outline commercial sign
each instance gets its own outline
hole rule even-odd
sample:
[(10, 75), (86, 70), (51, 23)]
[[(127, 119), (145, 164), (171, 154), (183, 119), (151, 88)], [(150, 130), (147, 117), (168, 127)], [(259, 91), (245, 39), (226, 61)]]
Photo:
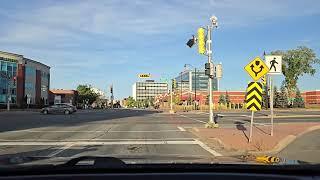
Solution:
[(262, 58), (257, 57), (250, 62), (250, 63), (245, 66), (245, 69), (250, 76), (255, 81), (259, 80), (260, 78), (269, 72), (269, 68), (266, 65), (261, 59)]
[(139, 74), (138, 77), (141, 78), (150, 78), (151, 76), (150, 72), (149, 74)]

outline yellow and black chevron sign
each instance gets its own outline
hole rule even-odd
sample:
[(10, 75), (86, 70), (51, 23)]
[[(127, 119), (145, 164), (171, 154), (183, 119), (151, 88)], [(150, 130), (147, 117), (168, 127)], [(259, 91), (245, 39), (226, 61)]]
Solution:
[(255, 111), (261, 110), (262, 100), (262, 84), (259, 82), (250, 82), (248, 85), (247, 89), (246, 100), (246, 108), (250, 110)]

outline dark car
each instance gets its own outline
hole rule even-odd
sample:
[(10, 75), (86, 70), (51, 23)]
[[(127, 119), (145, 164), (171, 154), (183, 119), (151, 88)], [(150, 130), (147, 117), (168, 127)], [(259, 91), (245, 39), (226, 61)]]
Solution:
[(74, 110), (71, 106), (63, 104), (57, 104), (47, 107), (43, 108), (41, 111), (41, 113), (46, 114), (55, 114), (57, 113), (70, 114), (74, 112)]

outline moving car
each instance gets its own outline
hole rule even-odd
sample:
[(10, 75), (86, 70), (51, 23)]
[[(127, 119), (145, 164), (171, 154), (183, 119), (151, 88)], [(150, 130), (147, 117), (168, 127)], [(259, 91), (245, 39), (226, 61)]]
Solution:
[(73, 110), (73, 112), (76, 112), (77, 110), (76, 106), (71, 105), (73, 104), (63, 103), (57, 103), (54, 105), (65, 105), (71, 107)]
[(70, 114), (74, 112), (75, 112), (73, 108), (69, 105), (61, 104), (57, 104), (47, 107), (43, 108), (41, 111), (41, 113), (46, 114), (55, 114), (57, 113)]

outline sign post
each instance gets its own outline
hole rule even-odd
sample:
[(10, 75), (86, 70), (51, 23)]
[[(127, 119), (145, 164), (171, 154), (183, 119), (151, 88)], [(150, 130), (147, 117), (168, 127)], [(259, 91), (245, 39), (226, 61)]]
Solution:
[(273, 136), (274, 126), (274, 122), (273, 124), (274, 118), (274, 107), (273, 109), (274, 104), (273, 100), (274, 92), (273, 86), (272, 75), (280, 75), (282, 72), (282, 57), (280, 56), (266, 55), (268, 56), (265, 56), (266, 65), (268, 66), (269, 70), (268, 74), (269, 76), (270, 98), (269, 103), (270, 101), (270, 109), (271, 127), (271, 131), (270, 135)]
[(254, 59), (247, 65), (244, 68), (254, 81), (255, 82), (249, 82), (246, 93), (246, 108), (250, 110), (252, 110), (251, 111), (250, 132), (248, 141), (249, 143), (252, 141), (253, 131), (253, 127), (254, 121), (253, 123), (254, 117), (254, 112), (257, 111), (261, 110), (262, 102), (262, 83), (258, 82), (255, 81), (257, 81), (261, 78), (268, 73), (269, 69), (263, 61), (258, 57), (257, 57)]

